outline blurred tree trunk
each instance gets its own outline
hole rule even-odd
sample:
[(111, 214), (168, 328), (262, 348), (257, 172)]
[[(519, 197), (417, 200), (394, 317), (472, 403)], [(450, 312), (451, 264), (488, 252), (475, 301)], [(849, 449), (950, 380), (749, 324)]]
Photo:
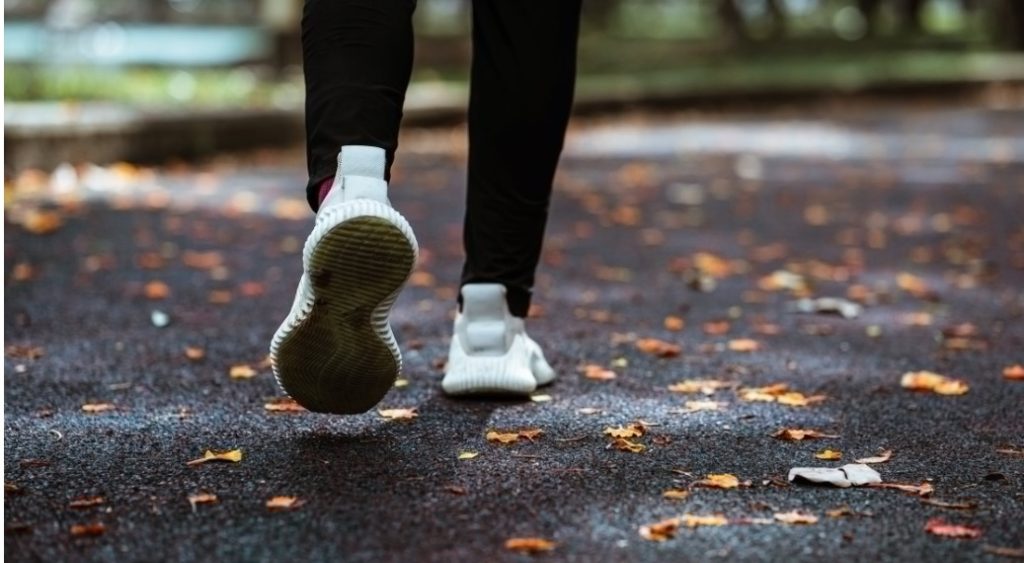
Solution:
[(920, 33), (923, 29), (923, 10), (927, 0), (898, 0), (896, 6), (901, 29), (902, 31), (912, 33)]
[(1024, 50), (1024, 0), (995, 0), (991, 15), (992, 26), (997, 42), (1001, 45), (1016, 50)]
[(613, 28), (622, 0), (586, 0), (581, 14), (583, 25), (590, 30), (603, 33), (607, 32)]
[(744, 18), (742, 12), (736, 4), (734, 0), (717, 0), (716, 5), (717, 16), (728, 41), (732, 43), (745, 43), (749, 41), (749, 36)]
[(771, 19), (771, 33), (772, 37), (778, 39), (782, 38), (786, 35), (787, 25), (787, 15), (782, 0), (766, 0), (766, 7)]
[(881, 4), (881, 0), (857, 0), (857, 7), (865, 19), (867, 36), (873, 36), (877, 30), (877, 14)]
[(301, 36), (300, 26), (303, 4), (302, 0), (261, 0), (259, 18), (261, 24), (271, 38), (271, 52), (268, 61), (276, 75), (280, 75), (289, 66), (301, 63)]

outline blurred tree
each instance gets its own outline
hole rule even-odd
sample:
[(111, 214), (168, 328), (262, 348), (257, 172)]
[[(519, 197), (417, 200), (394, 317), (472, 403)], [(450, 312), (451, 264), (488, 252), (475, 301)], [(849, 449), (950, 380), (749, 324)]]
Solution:
[(995, 4), (990, 14), (994, 34), (998, 43), (1007, 47), (1017, 50), (1024, 50), (1024, 0), (992, 0)]

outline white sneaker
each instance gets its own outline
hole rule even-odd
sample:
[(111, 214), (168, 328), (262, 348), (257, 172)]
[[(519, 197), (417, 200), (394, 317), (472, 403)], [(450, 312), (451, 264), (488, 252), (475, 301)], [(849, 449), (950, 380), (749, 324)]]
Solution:
[(333, 187), (318, 211), (314, 227), (305, 244), (303, 254), (303, 272), (291, 311), (278, 329), (271, 342), (270, 357), (277, 381), (286, 393), (312, 412), (353, 413), (365, 412), (378, 403), (392, 386), (401, 369), (401, 354), (388, 320), (391, 308), (414, 266), (418, 252), (417, 242), (409, 224), (388, 202), (384, 177), (385, 151), (375, 147), (347, 146), (342, 148)]
[(539, 345), (526, 334), (523, 319), (510, 314), (507, 306), (504, 286), (500, 284), (482, 283), (463, 285), (461, 292), (463, 303), (462, 310), (456, 316), (445, 376), (442, 382), (443, 391), (451, 395), (484, 394), (529, 394), (539, 386), (552, 382), (556, 375), (546, 360)]

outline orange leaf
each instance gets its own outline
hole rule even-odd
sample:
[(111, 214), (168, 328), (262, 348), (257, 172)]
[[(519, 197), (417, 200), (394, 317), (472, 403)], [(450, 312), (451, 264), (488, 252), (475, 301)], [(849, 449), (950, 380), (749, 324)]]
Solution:
[(145, 297), (151, 300), (159, 300), (166, 299), (170, 294), (170, 287), (165, 283), (161, 281), (149, 281), (144, 287), (144, 292)]
[(300, 405), (293, 399), (289, 397), (282, 397), (271, 400), (264, 405), (265, 410), (272, 412), (287, 412), (291, 413), (304, 412), (307, 410)]
[(205, 356), (205, 351), (202, 347), (194, 346), (186, 346), (184, 351), (186, 358), (193, 361), (197, 361), (202, 360)]
[(625, 438), (616, 438), (612, 441), (611, 446), (621, 451), (625, 451), (633, 453), (642, 453), (647, 447), (643, 444), (631, 441)]
[(662, 497), (673, 500), (683, 500), (689, 496), (689, 492), (685, 490), (674, 489), (670, 489), (662, 492)]
[(683, 380), (681, 382), (669, 385), (668, 389), (673, 392), (688, 394), (701, 393), (707, 395), (711, 395), (719, 389), (734, 387), (735, 383), (726, 381), (702, 379)]
[(266, 508), (272, 511), (291, 510), (296, 509), (305, 504), (305, 500), (290, 496), (274, 496), (265, 503)]
[(616, 374), (614, 371), (606, 369), (599, 365), (593, 364), (588, 364), (583, 367), (584, 377), (594, 380), (606, 381), (611, 380), (616, 378)]
[(681, 317), (670, 315), (665, 317), (664, 322), (664, 326), (667, 330), (674, 331), (678, 331), (682, 330), (685, 326), (685, 321)]
[(755, 340), (747, 338), (742, 339), (733, 339), (728, 342), (728, 350), (736, 352), (753, 352), (758, 350), (762, 347), (759, 342)]
[(188, 501), (194, 511), (197, 504), (210, 504), (218, 502), (218, 498), (215, 494), (205, 493), (201, 493), (188, 496)]
[(642, 425), (634, 423), (627, 426), (607, 427), (604, 429), (603, 433), (614, 438), (631, 438), (643, 436), (646, 430), (646, 428)]
[(106, 530), (105, 525), (101, 523), (92, 523), (90, 524), (76, 524), (71, 526), (70, 531), (72, 536), (77, 537), (98, 536), (103, 534)]
[(1020, 364), (1014, 364), (1016, 365), (1009, 366), (1003, 369), (1003, 376), (1005, 379), (1012, 380), (1024, 381), (1024, 365)]
[(238, 364), (230, 366), (229, 370), (229, 376), (233, 379), (248, 379), (257, 375), (256, 370), (247, 364)]
[(639, 534), (645, 539), (652, 541), (664, 541), (673, 538), (681, 523), (681, 518), (670, 518), (662, 521), (639, 527)]
[(931, 391), (938, 394), (945, 395), (962, 395), (968, 392), (969, 388), (966, 382), (949, 378), (939, 374), (927, 371), (919, 371), (917, 372), (908, 372), (903, 375), (901, 379), (901, 385), (903, 388), (917, 391)]
[(509, 538), (504, 544), (506, 549), (526, 554), (530, 554), (554, 550), (557, 544), (546, 539), (531, 537), (526, 538)]
[(661, 358), (671, 358), (681, 355), (681, 346), (653, 338), (644, 338), (636, 341), (636, 345), (638, 349), (645, 353), (651, 354)]

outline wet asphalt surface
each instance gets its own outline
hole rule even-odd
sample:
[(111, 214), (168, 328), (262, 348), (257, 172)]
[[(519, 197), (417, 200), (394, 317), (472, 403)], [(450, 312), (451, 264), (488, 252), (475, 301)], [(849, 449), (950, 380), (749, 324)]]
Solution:
[[(392, 320), (405, 352), (407, 385), (389, 392), (381, 408), (416, 407), (418, 419), (388, 421), (375, 412), (348, 417), (268, 412), (263, 405), (280, 394), (264, 361), (269, 339), (290, 306), (311, 214), (301, 209), (302, 167), (292, 156), (107, 175), (121, 192), (90, 191), (84, 201), (57, 208), (64, 224), (51, 235), (32, 234), (15, 224), (20, 203), (8, 208), (5, 226), (5, 556), (14, 561), (294, 560), (363, 561), (776, 561), (780, 560), (1001, 561), (991, 548), (1024, 548), (1024, 382), (1005, 379), (1001, 370), (1024, 359), (1024, 112), (895, 107), (847, 114), (700, 121), (664, 118), (608, 123), (575, 131), (563, 162), (529, 330), (561, 375), (542, 401), (446, 399), (439, 388), (459, 267), (463, 179), (461, 149), (444, 149), (445, 133), (408, 143), (393, 180), (392, 201), (410, 219), (425, 250), (420, 275), (399, 301)], [(886, 482), (934, 485), (933, 500), (973, 503), (974, 509), (943, 509), (899, 490), (788, 485), (785, 474), (794, 466), (834, 466), (892, 449), (892, 460), (875, 466)], [(666, 390), (675, 381), (718, 378), (749, 387), (782, 382), (825, 401), (805, 407), (745, 401), (729, 388), (713, 394), (718, 411), (680, 412), (688, 396)], [(759, 287), (760, 278), (781, 269), (804, 274), (811, 296), (853, 296), (867, 303), (858, 318), (791, 312), (792, 294)], [(638, 527), (681, 514), (724, 514), (730, 525), (681, 530), (664, 543), (641, 538)], [(921, 369), (966, 380), (969, 393), (952, 397), (900, 389), (901, 374)], [(641, 419), (651, 424), (642, 454), (611, 449), (603, 428)], [(693, 488), (683, 501), (661, 497), (712, 473), (732, 473), (752, 486), (731, 490)], [(982, 529), (978, 539), (937, 538), (923, 529), (933, 517)], [(502, 547), (512, 537), (541, 537), (557, 542), (551, 552), (528, 557)], [(537, 439), (501, 446), (484, 439), (488, 429), (542, 428)], [(661, 359), (636, 349), (635, 338), (660, 338), (683, 346), (680, 357)], [(771, 435), (783, 427), (813, 428), (840, 435), (826, 441), (782, 442)], [(705, 273), (716, 278), (713, 291), (697, 291), (687, 285), (698, 253), (713, 254)], [(242, 449), (242, 462), (187, 466), (207, 449)], [(817, 524), (750, 523), (791, 509), (817, 515)], [(590, 380), (578, 368), (588, 362), (613, 368), (616, 380)], [(294, 511), (269, 511), (264, 502), (281, 494), (305, 501)], [(730, 352), (727, 342), (744, 337), (760, 342), (758, 352)], [(164, 299), (147, 299), (145, 285), (158, 279), (170, 288)], [(73, 536), (72, 525), (103, 523), (101, 536)], [(843, 451), (843, 462), (819, 461), (813, 454), (826, 447)], [(928, 286), (925, 292), (898, 288), (901, 272)], [(230, 365), (253, 365), (255, 378), (231, 379)], [(220, 502), (190, 506), (189, 495), (215, 493)], [(98, 506), (70, 509), (69, 501), (102, 495)], [(666, 330), (662, 320), (671, 314), (685, 320), (683, 330)], [(82, 404), (112, 403), (114, 410), (88, 415)], [(729, 320), (727, 332), (712, 335), (706, 323)], [(153, 326), (155, 309), (170, 316), (166, 328)], [(36, 360), (10, 345), (43, 348)], [(206, 351), (199, 361), (185, 357), (186, 345)], [(853, 515), (830, 517), (826, 512), (844, 505)]]

